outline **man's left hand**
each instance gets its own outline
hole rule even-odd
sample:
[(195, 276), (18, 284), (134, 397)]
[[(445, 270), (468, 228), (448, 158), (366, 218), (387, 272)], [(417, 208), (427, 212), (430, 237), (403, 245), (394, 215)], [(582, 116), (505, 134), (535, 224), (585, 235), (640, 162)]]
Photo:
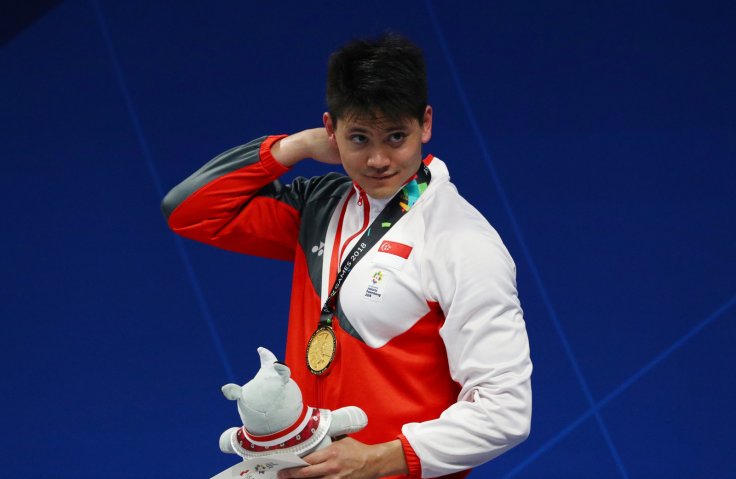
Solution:
[(406, 474), (408, 471), (401, 444), (399, 440), (373, 445), (368, 445), (347, 437), (332, 443), (327, 447), (302, 458), (311, 465), (300, 468), (286, 469), (278, 473), (279, 479), (294, 478), (310, 478), (341, 479), (345, 478), (358, 479), (372, 479), (395, 474)]

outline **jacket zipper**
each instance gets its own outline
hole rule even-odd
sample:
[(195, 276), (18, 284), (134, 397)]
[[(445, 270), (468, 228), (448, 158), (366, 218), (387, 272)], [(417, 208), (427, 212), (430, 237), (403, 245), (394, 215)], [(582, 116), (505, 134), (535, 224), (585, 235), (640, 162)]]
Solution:
[[(359, 195), (357, 201), (357, 206), (363, 206), (363, 224), (359, 231), (346, 240), (342, 245), (337, 243), (339, 243), (340, 237), (336, 238), (337, 241), (333, 244), (333, 248), (338, 248), (339, 254), (337, 257), (336, 265), (331, 265), (331, 270), (336, 271), (339, 267), (345, 250), (355, 237), (362, 234), (368, 227), (370, 220), (370, 204), (364, 191), (359, 188)], [(316, 403), (315, 407), (319, 408), (323, 407), (322, 402), (324, 377), (321, 375), (315, 376), (316, 384), (315, 391)], [(334, 318), (332, 325), (334, 333), (337, 337), (338, 319)], [(344, 217), (341, 217), (337, 235), (341, 236), (342, 224)], [(330, 283), (333, 281), (332, 274)], [(336, 349), (340, 346), (337, 344)]]

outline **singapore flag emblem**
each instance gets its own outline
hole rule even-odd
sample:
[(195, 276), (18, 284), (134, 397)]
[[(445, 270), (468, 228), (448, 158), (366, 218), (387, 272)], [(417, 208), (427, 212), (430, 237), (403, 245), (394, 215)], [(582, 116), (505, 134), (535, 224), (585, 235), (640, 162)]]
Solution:
[(401, 243), (385, 240), (384, 240), (379, 247), (379, 251), (382, 252), (391, 254), (407, 259), (409, 256), (413, 248), (410, 246)]

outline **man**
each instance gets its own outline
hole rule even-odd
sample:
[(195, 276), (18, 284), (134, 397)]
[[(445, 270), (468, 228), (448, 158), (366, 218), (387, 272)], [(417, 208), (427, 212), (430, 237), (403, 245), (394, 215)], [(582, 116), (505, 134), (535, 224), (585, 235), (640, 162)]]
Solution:
[[(286, 361), (309, 406), (332, 409), (355, 404), (368, 412), (369, 427), (305, 458), (310, 466), (284, 472), (281, 477), (465, 477), (471, 468), (494, 458), (528, 437), (531, 412), (530, 362), (527, 336), (515, 284), (515, 265), (497, 234), (480, 213), (459, 196), (441, 159), (422, 155), (422, 146), (431, 139), (433, 110), (427, 101), (426, 75), (421, 50), (396, 34), (375, 41), (355, 41), (331, 56), (328, 71), (327, 94), (328, 112), (323, 114), (323, 127), (292, 134), (260, 138), (219, 155), (171, 191), (161, 205), (171, 228), (183, 236), (237, 252), (290, 260), (295, 262), (286, 353)], [(348, 176), (335, 173), (282, 185), (276, 178), (307, 157), (324, 163), (341, 164)]]

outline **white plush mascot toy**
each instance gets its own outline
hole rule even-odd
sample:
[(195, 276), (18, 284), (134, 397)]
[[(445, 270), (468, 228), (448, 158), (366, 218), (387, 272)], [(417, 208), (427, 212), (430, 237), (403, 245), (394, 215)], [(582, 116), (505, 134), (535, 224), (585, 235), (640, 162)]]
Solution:
[(237, 454), (245, 460), (262, 456), (285, 453), (291, 453), (303, 457), (330, 444), (334, 438), (360, 431), (367, 425), (367, 417), (363, 410), (355, 406), (348, 406), (333, 411), (304, 406), (299, 386), (290, 378), (290, 370), (286, 365), (279, 363), (273, 353), (262, 347), (258, 349), (261, 366), (256, 376), (242, 387), (231, 383), (222, 387), (223, 393), (227, 399), (236, 401), (243, 426), (230, 428), (222, 434), (219, 441), (220, 449), (226, 453)]

